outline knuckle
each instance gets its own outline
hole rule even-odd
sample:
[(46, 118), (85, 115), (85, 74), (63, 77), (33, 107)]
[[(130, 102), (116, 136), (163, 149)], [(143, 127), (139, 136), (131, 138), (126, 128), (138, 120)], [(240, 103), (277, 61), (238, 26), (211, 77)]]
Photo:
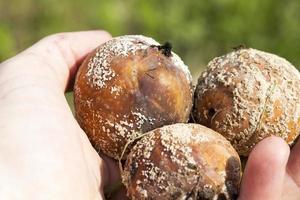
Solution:
[(59, 43), (61, 41), (65, 40), (67, 36), (68, 33), (64, 32), (60, 33), (58, 33), (52, 34), (43, 38), (42, 41), (48, 42), (51, 43)]

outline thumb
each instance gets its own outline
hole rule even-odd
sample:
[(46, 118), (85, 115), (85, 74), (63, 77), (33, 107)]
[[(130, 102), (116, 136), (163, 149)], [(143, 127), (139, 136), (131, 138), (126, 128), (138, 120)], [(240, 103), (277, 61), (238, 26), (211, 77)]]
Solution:
[(281, 194), (286, 170), (286, 165), (288, 160), (289, 154), (289, 148), (287, 144), (280, 138), (272, 136), (265, 139), (258, 144), (253, 150), (250, 155), (246, 165), (245, 172), (244, 172), (239, 200), (262, 200), (271, 199), (273, 200), (280, 199)]

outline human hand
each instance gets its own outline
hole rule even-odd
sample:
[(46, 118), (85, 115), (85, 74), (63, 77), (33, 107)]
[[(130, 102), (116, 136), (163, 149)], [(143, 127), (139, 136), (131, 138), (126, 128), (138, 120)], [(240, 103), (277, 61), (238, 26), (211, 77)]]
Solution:
[(87, 137), (74, 118), (65, 98), (64, 93), (72, 84), (78, 66), (87, 53), (111, 37), (108, 33), (101, 31), (88, 31), (84, 32), (62, 33), (46, 37), (28, 49), (16, 56), (0, 64), (0, 186), (0, 199), (89, 199), (103, 199), (103, 186), (119, 179), (117, 165), (107, 157), (100, 158), (89, 142)]
[[(78, 66), (87, 53), (111, 37), (106, 33), (99, 31), (90, 31), (86, 32), (62, 33), (47, 37), (18, 55), (0, 64), (0, 178), (0, 199), (103, 199), (103, 186), (117, 181), (119, 177), (117, 165), (111, 160), (103, 155), (101, 159), (90, 144), (83, 130), (79, 127), (70, 110), (64, 96), (66, 89), (71, 86)], [(300, 143), (296, 144), (291, 152), (286, 144), (281, 138), (271, 137), (264, 140), (256, 146), (249, 158), (244, 175), (239, 199), (243, 200), (276, 199), (300, 199), (300, 192), (299, 188), (300, 182)]]

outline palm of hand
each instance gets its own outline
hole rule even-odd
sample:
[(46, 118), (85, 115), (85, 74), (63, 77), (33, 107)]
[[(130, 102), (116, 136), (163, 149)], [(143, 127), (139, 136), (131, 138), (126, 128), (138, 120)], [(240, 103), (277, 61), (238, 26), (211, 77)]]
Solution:
[[(59, 34), (46, 38), (27, 50), (0, 65), (0, 169), (0, 199), (65, 199), (103, 199), (103, 186), (111, 181), (118, 180), (117, 168), (112, 161), (106, 158), (102, 160), (92, 147), (85, 134), (72, 115), (63, 93), (74, 77), (76, 69), (84, 56), (98, 45), (110, 38), (107, 33), (96, 31), (90, 32), (83, 32)], [(300, 190), (298, 186), (300, 182), (300, 159), (297, 152), (300, 152), (300, 143), (296, 144), (290, 155), (288, 146), (279, 138), (272, 137), (266, 139), (256, 146), (249, 159), (243, 179), (240, 199), (300, 199)]]

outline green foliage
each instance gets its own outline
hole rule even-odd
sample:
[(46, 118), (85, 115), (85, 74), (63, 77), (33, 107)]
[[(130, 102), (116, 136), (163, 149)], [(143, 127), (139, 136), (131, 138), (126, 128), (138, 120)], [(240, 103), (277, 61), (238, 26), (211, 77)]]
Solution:
[(284, 1), (276, 0), (253, 0), (249, 1), (231, 0), (214, 0), (206, 1), (192, 0), (188, 1), (176, 0), (163, 1), (159, 0), (129, 0), (125, 1), (119, 0), (92, 0), (88, 1), (82, 0), (71, 1), (55, 0), (41, 0), (37, 1), (31, 0), (0, 0), (0, 60), (4, 60), (35, 42), (44, 36), (57, 32), (93, 29), (104, 29), (111, 32), (113, 36), (128, 34), (142, 34), (150, 36), (161, 42), (170, 41), (174, 47), (174, 51), (178, 53), (190, 67), (194, 74), (198, 74), (208, 61), (214, 57), (231, 51), (231, 48), (240, 44), (274, 53), (284, 57), (295, 65), (300, 67), (300, 28), (299, 24), (300, 16), (300, 0), (288, 0)]
[(9, 30), (8, 29), (4, 24), (0, 24), (0, 58), (5, 57), (12, 56), (15, 51), (14, 46), (14, 41), (11, 35)]

